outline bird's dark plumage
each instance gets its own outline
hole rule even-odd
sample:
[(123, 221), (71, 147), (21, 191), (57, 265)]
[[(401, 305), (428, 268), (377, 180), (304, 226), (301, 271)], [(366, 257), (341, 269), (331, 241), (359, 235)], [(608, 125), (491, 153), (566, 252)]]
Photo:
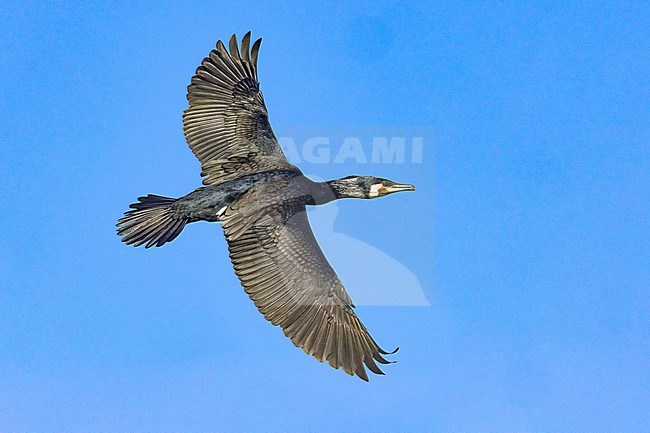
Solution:
[(295, 345), (322, 362), (326, 361), (333, 367), (368, 381), (365, 367), (378, 374), (383, 374), (376, 363), (386, 364), (385, 351), (379, 347), (353, 310), (353, 303), (338, 277), (323, 254), (311, 230), (306, 213), (306, 207), (345, 197), (373, 198), (400, 191), (413, 190), (412, 185), (401, 185), (385, 179), (366, 176), (353, 176), (320, 183), (311, 181), (287, 161), (271, 128), (265, 103), (259, 88), (257, 62), (261, 39), (250, 45), (250, 32), (243, 37), (240, 51), (235, 35), (230, 39), (228, 52), (222, 42), (203, 60), (188, 88), (189, 107), (183, 115), (184, 131), (188, 144), (201, 163), (204, 186), (179, 199), (150, 195), (139, 199), (118, 223), (118, 233), (128, 245), (160, 246), (176, 238), (186, 224), (200, 220), (221, 221), (235, 271), (244, 288), (265, 318), (282, 329)]
[(257, 77), (257, 61), (261, 38), (255, 42), (249, 55), (250, 32), (244, 36), (242, 43), (242, 56), (238, 49), (235, 35), (230, 40), (230, 55), (220, 40), (216, 47), (202, 62), (188, 87), (189, 108), (184, 112), (183, 118), (184, 132), (189, 146), (202, 164), (204, 184), (209, 185), (219, 182), (219, 172), (209, 169), (214, 162), (237, 157), (246, 157), (252, 155), (273, 157), (287, 161), (269, 123), (268, 115)]

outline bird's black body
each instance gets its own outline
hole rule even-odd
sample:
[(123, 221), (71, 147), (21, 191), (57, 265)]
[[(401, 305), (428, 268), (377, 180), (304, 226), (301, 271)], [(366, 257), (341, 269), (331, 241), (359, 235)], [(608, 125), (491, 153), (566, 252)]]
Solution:
[(355, 314), (352, 301), (318, 245), (309, 225), (305, 210), (307, 205), (318, 205), (342, 198), (374, 198), (400, 191), (414, 190), (413, 185), (401, 185), (386, 179), (369, 176), (350, 176), (325, 182), (313, 182), (287, 161), (272, 131), (257, 77), (257, 60), (261, 39), (250, 45), (250, 32), (242, 38), (241, 53), (235, 35), (229, 40), (229, 52), (221, 41), (199, 67), (188, 88), (189, 107), (183, 115), (184, 130), (189, 146), (201, 163), (204, 186), (178, 199), (153, 195), (139, 198), (118, 222), (118, 233), (127, 244), (159, 247), (175, 239), (187, 224), (198, 221), (220, 222), (227, 240), (232, 264), (244, 288), (264, 316), (275, 325), (279, 325), (294, 344), (321, 361), (368, 381), (364, 366), (378, 374), (383, 374), (375, 362), (386, 364), (385, 351), (379, 347)]
[(282, 179), (280, 178), (292, 179), (296, 177), (295, 173), (279, 170), (252, 174), (219, 184), (199, 188), (192, 192), (178, 199), (172, 207), (179, 217), (186, 217), (192, 222), (201, 221), (215, 222), (219, 220), (218, 215), (219, 211), (230, 204), (240, 196), (257, 185), (263, 184), (273, 180)]

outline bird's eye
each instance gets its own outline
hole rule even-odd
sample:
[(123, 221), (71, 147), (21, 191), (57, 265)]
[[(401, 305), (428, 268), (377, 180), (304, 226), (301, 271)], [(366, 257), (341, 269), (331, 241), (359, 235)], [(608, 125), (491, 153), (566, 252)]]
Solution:
[(382, 185), (385, 187), (391, 186), (389, 185), (391, 184), (387, 181), (382, 181)]

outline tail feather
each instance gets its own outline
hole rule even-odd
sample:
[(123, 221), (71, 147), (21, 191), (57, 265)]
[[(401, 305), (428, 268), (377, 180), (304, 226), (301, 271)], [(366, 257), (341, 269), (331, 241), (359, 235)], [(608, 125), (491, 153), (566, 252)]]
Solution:
[(154, 195), (150, 195), (143, 197), (139, 197), (138, 202), (130, 205), (131, 210), (127, 211), (124, 216), (117, 221), (117, 235), (123, 236), (122, 241), (137, 247), (146, 243), (145, 248), (149, 248), (153, 246), (159, 247), (177, 237), (188, 222), (188, 218), (178, 214), (172, 207), (177, 199)]

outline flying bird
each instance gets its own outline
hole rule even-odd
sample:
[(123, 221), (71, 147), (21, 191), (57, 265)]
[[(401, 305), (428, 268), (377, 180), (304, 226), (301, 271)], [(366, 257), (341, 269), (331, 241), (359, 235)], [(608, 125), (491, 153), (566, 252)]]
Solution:
[(382, 356), (392, 354), (380, 348), (354, 311), (354, 304), (317, 243), (306, 216), (306, 206), (318, 205), (345, 198), (373, 199), (402, 191), (414, 191), (414, 186), (372, 176), (350, 176), (324, 182), (312, 181), (286, 159), (270, 125), (267, 109), (259, 86), (257, 65), (261, 39), (252, 44), (249, 31), (242, 39), (240, 48), (235, 34), (230, 38), (228, 50), (220, 40), (199, 66), (188, 87), (189, 106), (183, 114), (184, 133), (190, 148), (201, 163), (203, 186), (179, 199), (153, 195), (141, 196), (117, 222), (117, 231), (123, 242), (136, 246), (159, 247), (175, 239), (187, 224), (198, 221), (220, 222), (226, 238), (233, 267), (244, 289), (267, 320), (280, 327), (293, 344), (319, 360), (368, 382), (368, 376), (364, 366), (376, 374), (384, 374), (377, 365), (391, 363)]

